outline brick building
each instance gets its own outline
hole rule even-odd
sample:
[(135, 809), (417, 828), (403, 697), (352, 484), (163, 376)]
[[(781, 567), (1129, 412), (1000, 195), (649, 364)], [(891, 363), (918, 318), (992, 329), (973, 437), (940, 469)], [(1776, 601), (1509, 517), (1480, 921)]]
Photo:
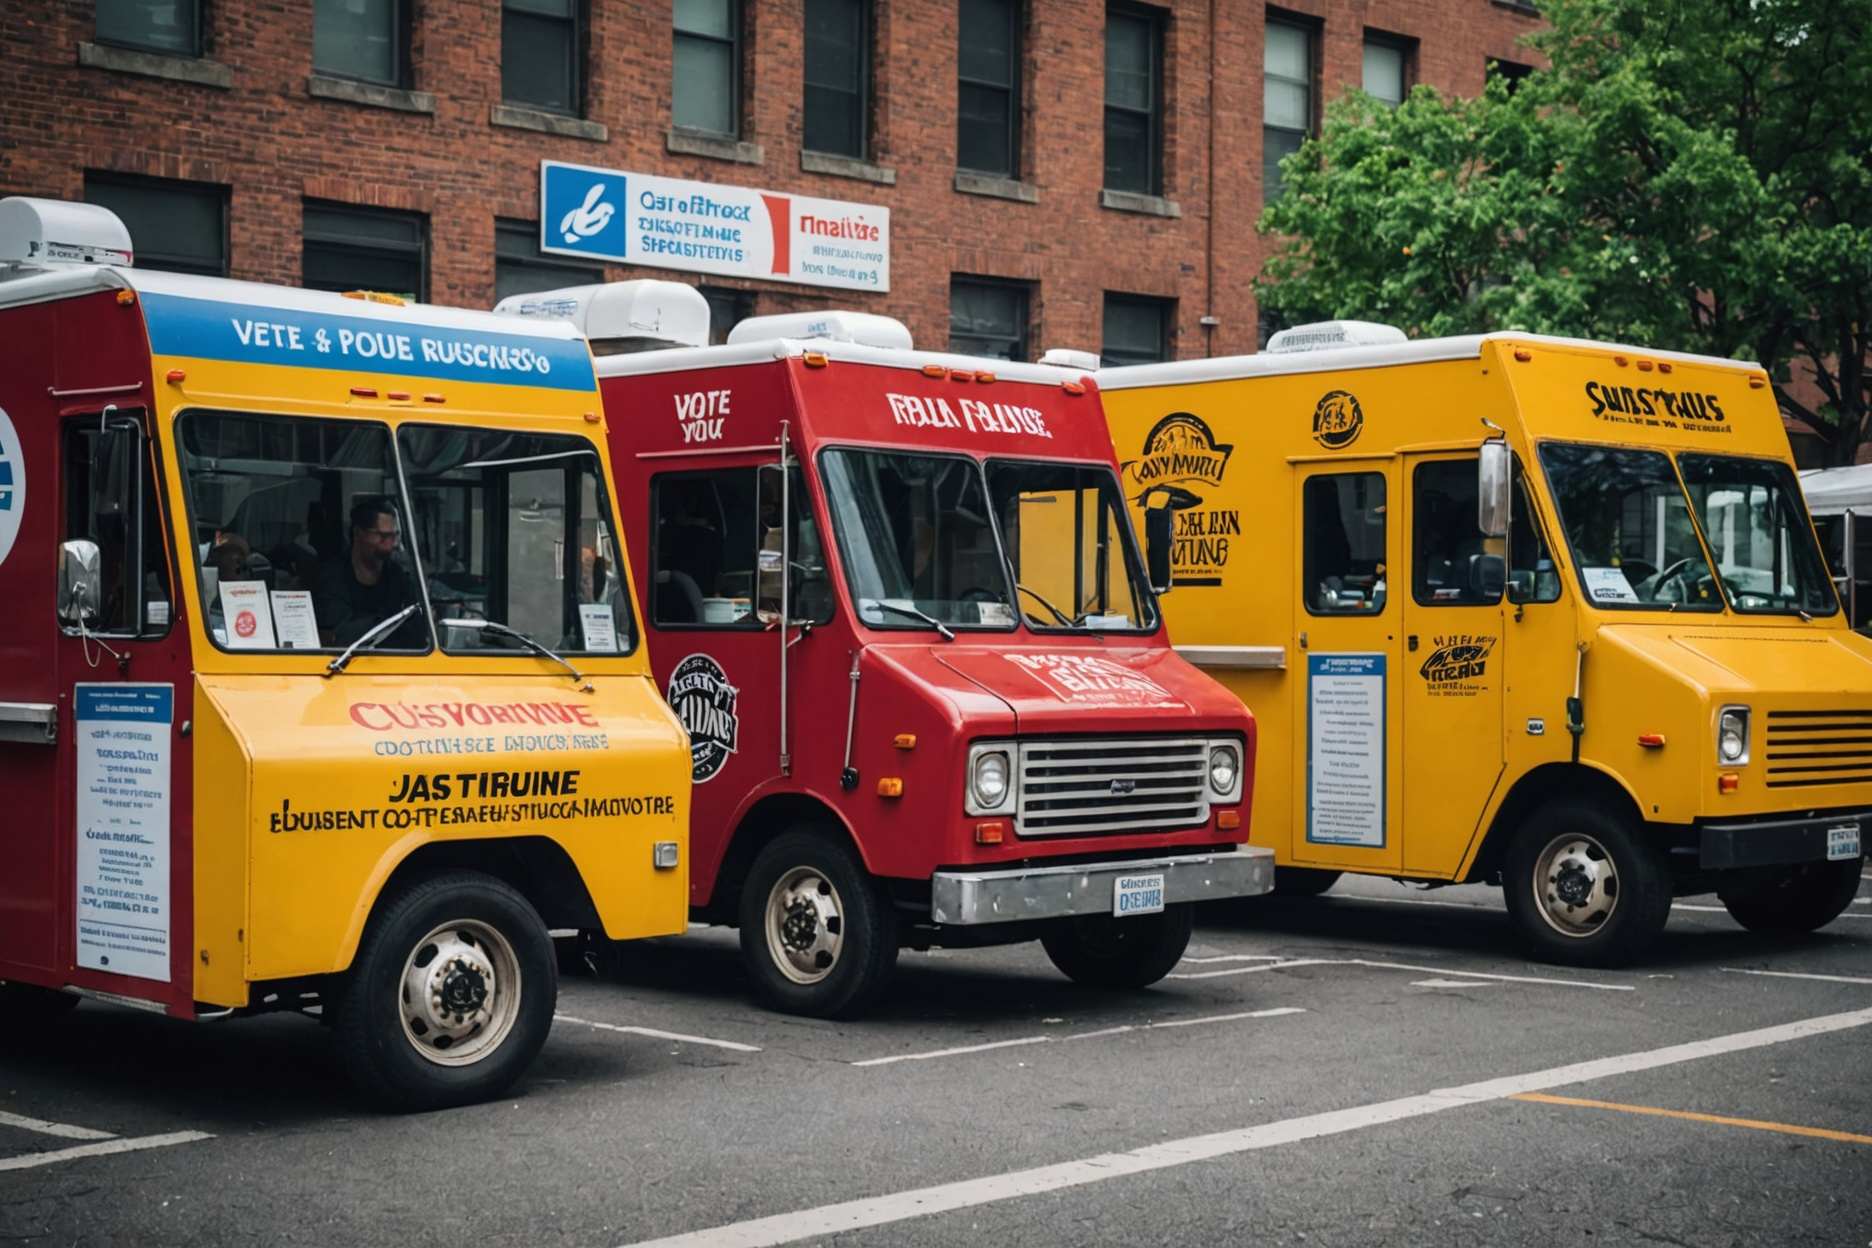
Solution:
[[(499, 295), (608, 277), (666, 276), (701, 284), (723, 321), (751, 313), (843, 305), (902, 318), (920, 343), (1034, 357), (1043, 346), (1078, 346), (1126, 361), (1253, 350), (1258, 328), (1250, 286), (1265, 249), (1253, 230), (1277, 159), (1318, 123), (1326, 100), (1355, 85), (1393, 98), (1418, 81), (1465, 94), (1480, 91), (1491, 65), (1512, 73), (1529, 54), (1517, 42), (1538, 23), (1531, 7), (1506, 0), (1288, 0), (1279, 8), (1217, 0), (898, 0), (678, 0), (637, 4), (585, 0), (18, 0), (0, 7), (0, 193), (90, 199), (112, 206), (130, 224), (140, 263), (282, 283), (407, 291), (441, 303), (487, 308)], [(542, 160), (888, 207), (889, 291), (823, 289), (745, 276), (687, 273), (549, 255), (540, 250)]]

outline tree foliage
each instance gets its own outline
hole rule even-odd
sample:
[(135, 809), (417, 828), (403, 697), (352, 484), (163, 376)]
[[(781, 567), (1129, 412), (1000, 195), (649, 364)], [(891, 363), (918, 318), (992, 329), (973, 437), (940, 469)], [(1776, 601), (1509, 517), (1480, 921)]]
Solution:
[[(1421, 85), (1395, 110), (1355, 92), (1331, 105), (1323, 132), (1283, 164), (1285, 193), (1266, 209), (1259, 228), (1280, 238), (1257, 285), (1263, 307), (1285, 321), (1342, 316), (1388, 321), (1420, 336), (1515, 328), (1759, 359), (1771, 370), (1782, 405), (1828, 434), (1835, 462), (1850, 462), (1866, 432), (1872, 344), (1872, 58), (1861, 42), (1872, 26), (1872, 0), (1549, 0), (1541, 6), (1549, 28), (1530, 40), (1551, 62), (1511, 90), (1497, 79), (1477, 98), (1450, 97)], [(1789, 389), (1796, 368), (1813, 378), (1824, 398), (1813, 411)]]

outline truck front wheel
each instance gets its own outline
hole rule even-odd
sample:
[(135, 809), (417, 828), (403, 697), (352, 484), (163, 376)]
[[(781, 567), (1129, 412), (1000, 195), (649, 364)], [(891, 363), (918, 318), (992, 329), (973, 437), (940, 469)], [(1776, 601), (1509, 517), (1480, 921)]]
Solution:
[(441, 1108), (490, 1099), (510, 1087), (538, 1054), (551, 1026), (557, 991), (556, 962), (548, 930), (528, 900), (504, 882), (477, 872), (453, 872), (417, 882), (382, 900), (370, 922), (337, 1003), (336, 1042), (346, 1072), (367, 1095), (391, 1108), (411, 1111)]
[(1543, 806), (1525, 825), (1508, 852), (1504, 875), (1504, 898), (1509, 915), (1532, 954), (1543, 961), (1582, 966), (1617, 966), (1634, 961), (1656, 938), (1668, 917), (1672, 891), (1665, 867), (1629, 819), (1597, 805), (1573, 801)]
[(1081, 915), (1060, 921), (1041, 937), (1044, 950), (1057, 968), (1076, 983), (1096, 988), (1136, 990), (1158, 982), (1176, 966), (1185, 952), (1193, 930), (1193, 905), (1171, 905), (1159, 914), (1120, 918), (1107, 915)]
[(875, 997), (894, 972), (898, 951), (896, 914), (889, 899), (849, 849), (833, 837), (810, 831), (789, 831), (766, 845), (752, 863), (740, 897), (740, 944), (745, 964), (763, 1004), (785, 1013), (827, 1018), (857, 1016)]
[(1758, 933), (1785, 936), (1807, 934), (1833, 921), (1851, 905), (1858, 892), (1862, 859), (1803, 863), (1777, 871), (1765, 881), (1758, 877), (1748, 886), (1719, 889), (1719, 897), (1733, 918), (1743, 927)]

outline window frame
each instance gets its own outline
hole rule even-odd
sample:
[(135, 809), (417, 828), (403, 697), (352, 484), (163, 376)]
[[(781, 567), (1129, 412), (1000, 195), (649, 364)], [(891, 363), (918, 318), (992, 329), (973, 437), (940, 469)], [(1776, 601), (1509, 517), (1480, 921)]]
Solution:
[[(1026, 14), (1023, 0), (986, 0), (1006, 7), (1009, 58), (1009, 81), (1004, 84), (970, 77), (963, 71), (960, 47), (969, 34), (963, 27), (961, 10), (958, 4), (958, 46), (957, 169), (1018, 180), (1022, 172), (1023, 99)], [(961, 96), (964, 89), (971, 86), (978, 89), (1005, 93), (1007, 105), (1006, 136), (1009, 157), (1006, 169), (986, 169), (963, 163), (961, 134), (966, 124), (961, 107)]]
[[(1302, 143), (1316, 135), (1318, 129), (1320, 102), (1320, 30), (1318, 24), (1283, 12), (1270, 11), (1266, 19), (1267, 28), (1278, 26), (1298, 31), (1305, 39), (1307, 62), (1307, 78), (1303, 81), (1271, 72), (1267, 66), (1265, 32), (1262, 73), (1264, 85), (1263, 100), (1263, 155), (1262, 200), (1264, 205), (1275, 201), (1284, 190), (1284, 184), (1276, 181), (1270, 185), (1270, 168), (1278, 178), (1278, 161), (1270, 161), (1267, 156), (1269, 134), (1299, 135)], [(1303, 129), (1297, 131), (1289, 126), (1271, 124), (1268, 119), (1266, 89), (1269, 82), (1305, 87), (1307, 103), (1307, 120)]]
[(83, 198), (89, 203), (99, 203), (91, 194), (93, 186), (110, 186), (216, 199), (220, 267), (212, 272), (197, 265), (165, 263), (174, 254), (137, 245), (134, 231), (131, 235), (139, 267), (175, 272), (224, 277), (231, 275), (230, 187), (224, 184), (130, 174), (107, 170), (86, 168), (84, 172)]
[(1151, 69), (1151, 101), (1147, 111), (1112, 103), (1108, 86), (1102, 79), (1102, 95), (1104, 127), (1103, 139), (1107, 151), (1111, 143), (1111, 116), (1113, 112), (1146, 118), (1147, 151), (1145, 165), (1146, 178), (1144, 187), (1115, 186), (1111, 182), (1109, 157), (1101, 157), (1101, 187), (1106, 190), (1155, 196), (1162, 194), (1164, 183), (1164, 133), (1167, 94), (1165, 80), (1168, 14), (1162, 9), (1121, 2), (1109, 4), (1106, 11), (1105, 56), (1109, 62), (1109, 44), (1113, 20), (1140, 23), (1146, 31)]
[[(805, 64), (811, 53), (812, 33), (809, 15), (802, 31), (802, 62), (801, 138), (802, 150), (861, 161), (869, 160), (873, 145), (871, 118), (874, 94), (876, 21), (872, 0), (803, 0), (802, 13), (807, 15), (813, 4), (848, 4), (857, 21), (856, 41), (859, 67), (851, 104), (856, 124), (856, 150), (850, 151), (812, 146), (809, 137), (812, 128), (810, 116), (814, 85), (806, 75)], [(829, 87), (819, 84), (818, 90), (844, 92), (844, 88)]]
[[(1302, 478), (1300, 530), (1301, 542), (1301, 570), (1300, 585), (1302, 606), (1309, 616), (1322, 619), (1353, 619), (1382, 617), (1391, 603), (1388, 586), (1391, 569), (1389, 565), (1391, 466), (1379, 466), (1353, 466), (1309, 473)], [(1358, 476), (1372, 477), (1383, 488), (1384, 524), (1383, 546), (1385, 554), (1378, 562), (1386, 571), (1387, 592), (1384, 603), (1368, 600), (1368, 606), (1355, 610), (1319, 610), (1314, 605), (1315, 567), (1311, 559), (1312, 545), (1310, 540), (1309, 499), (1314, 483)]]
[[(728, 334), (735, 324), (754, 315), (757, 305), (757, 292), (740, 288), (701, 283), (695, 287), (710, 307), (710, 322), (709, 345), (725, 345)], [(718, 306), (731, 305), (739, 311), (732, 322), (718, 327), (715, 316)]]
[[(569, 14), (563, 17), (548, 15), (529, 9), (512, 7), (512, 0), (501, 0), (501, 59), (502, 81), (501, 94), (503, 104), (574, 118), (585, 118), (587, 107), (586, 97), (589, 26), (588, 0), (569, 0)], [(507, 58), (507, 20), (510, 14), (531, 22), (563, 24), (569, 28), (566, 68), (569, 105), (564, 109), (530, 100), (517, 99), (508, 95), (506, 78)]]
[(183, 50), (134, 40), (124, 36), (107, 33), (103, 16), (105, 5), (98, 3), (94, 16), (93, 37), (98, 44), (155, 55), (194, 59), (201, 59), (206, 53), (205, 37), (204, 0), (175, 0), (179, 4), (186, 4), (189, 11), (188, 44)]
[[(739, 139), (745, 125), (744, 102), (744, 45), (746, 41), (744, 0), (722, 0), (728, 6), (728, 36), (724, 37), (685, 29), (677, 25), (672, 11), (672, 48), (671, 123), (674, 128), (696, 134)], [(676, 98), (674, 88), (675, 49), (684, 38), (719, 46), (724, 44), (729, 50), (730, 126), (725, 132), (685, 123), (676, 117)]]
[[(413, 293), (418, 302), (427, 301), (430, 276), (430, 220), (428, 214), (313, 198), (302, 199), (301, 243), (301, 284), (308, 289), (328, 290), (325, 286), (313, 286), (306, 274), (306, 258), (314, 243), (324, 246), (345, 247), (361, 253), (374, 253), (379, 258), (392, 257), (403, 260), (408, 255), (405, 251), (379, 244), (363, 243), (329, 235), (314, 237), (307, 227), (304, 210), (318, 210), (361, 218), (395, 219), (413, 221), (419, 225), (419, 240), (416, 250), (420, 286)], [(353, 287), (345, 289), (381, 290), (380, 287)]]
[[(1505, 574), (1503, 588), (1492, 597), (1477, 599), (1468, 597), (1469, 589), (1466, 584), (1461, 591), (1465, 596), (1459, 599), (1437, 599), (1425, 596), (1426, 585), (1424, 575), (1428, 561), (1424, 558), (1423, 523), (1426, 512), (1422, 505), (1423, 491), (1422, 479), (1426, 470), (1446, 471), (1452, 466), (1467, 468), (1470, 482), (1475, 482), (1479, 455), (1468, 457), (1458, 456), (1420, 459), (1410, 466), (1410, 503), (1411, 513), (1409, 558), (1412, 602), (1415, 606), (1428, 609), (1499, 607), (1506, 593), (1507, 579)], [(1475, 538), (1478, 544), (1487, 540), (1478, 525)], [(1509, 566), (1509, 557), (1504, 555), (1504, 574)], [(1479, 494), (1471, 498), (1479, 503)]]
[[(649, 584), (645, 589), (645, 625), (662, 631), (755, 634), (771, 631), (774, 626), (761, 618), (759, 583), (761, 473), (766, 470), (780, 470), (780, 463), (772, 462), (717, 467), (683, 468), (658, 472), (649, 477), (647, 529)], [(749, 535), (752, 560), (749, 570), (752, 581), (748, 614), (735, 622), (712, 623), (705, 620), (664, 622), (656, 616), (657, 577), (662, 570), (660, 531), (660, 503), (665, 483), (714, 479), (741, 473), (751, 476), (754, 532)], [(790, 496), (799, 502), (799, 514), (817, 533), (822, 554), (826, 557), (825, 578), (827, 605), (822, 618), (795, 617), (788, 625), (808, 622), (814, 627), (827, 627), (838, 614), (840, 591), (831, 574), (832, 562), (823, 529), (813, 508), (812, 493), (803, 461), (795, 459), (790, 468), (799, 474), (798, 491)]]
[[(1414, 84), (1417, 43), (1415, 39), (1366, 28), (1361, 45), (1361, 89), (1389, 107), (1396, 108), (1408, 98)], [(1373, 94), (1364, 79), (1363, 55), (1365, 50), (1373, 47), (1379, 47), (1396, 53), (1399, 59), (1399, 99), (1395, 102)]]
[[(947, 344), (948, 351), (964, 354), (980, 354), (955, 345), (955, 293), (958, 285), (1008, 290), (1019, 296), (1020, 334), (1016, 340), (1019, 350), (1018, 354), (1009, 357), (1010, 362), (1027, 362), (1031, 353), (1033, 335), (1032, 284), (1017, 280), (952, 273), (950, 283), (950, 332)], [(981, 339), (984, 335), (968, 335)]]
[[(134, 630), (82, 627), (56, 619), (61, 633), (74, 637), (88, 636), (135, 641), (160, 641), (170, 636), (178, 614), (176, 567), (169, 557), (168, 528), (164, 521), (165, 492), (161, 458), (150, 435), (150, 412), (141, 405), (117, 409), (117, 419), (136, 421), (141, 462), (137, 480), (139, 515), (136, 528), (137, 602), (142, 617)], [(101, 423), (101, 413), (85, 413), (61, 419), (56, 432), (60, 470), (59, 542), (93, 539), (73, 532), (74, 507), (90, 508), (96, 493), (87, 487), (84, 498), (77, 498), (72, 477), (76, 459), (72, 444)], [(163, 583), (158, 587), (168, 594), (169, 615), (159, 630), (148, 623), (148, 605), (156, 600), (143, 595), (142, 579), (150, 569), (152, 553)]]
[(1109, 291), (1103, 292), (1101, 311), (1101, 334), (1100, 353), (1102, 361), (1110, 359), (1106, 349), (1109, 344), (1105, 323), (1113, 307), (1148, 308), (1160, 314), (1157, 353), (1150, 361), (1126, 358), (1118, 362), (1121, 365), (1168, 362), (1175, 358), (1173, 343), (1177, 302), (1175, 298)]
[(313, 73), (320, 76), (370, 84), (401, 90), (409, 89), (413, 83), (412, 50), (412, 0), (377, 0), (391, 7), (392, 76), (388, 79), (335, 69), (319, 63), (317, 59), (316, 25), (318, 20), (317, 11), (322, 0), (313, 0), (314, 37), (311, 52)]
[[(980, 462), (988, 513), (1013, 596), (1012, 607), (1016, 623), (1031, 633), (1040, 634), (1137, 638), (1154, 636), (1163, 628), (1163, 612), (1156, 592), (1150, 584), (1144, 557), (1120, 480), (1109, 464), (1093, 461), (1040, 459), (1029, 456), (989, 455)], [(1100, 511), (1108, 498), (1113, 507), (1111, 517), (1118, 528), (1120, 552), (1132, 590), (1140, 607), (1152, 617), (1149, 626), (1095, 629), (1082, 625), (1041, 624), (1023, 608), (1019, 579), (1013, 567), (1013, 552), (996, 503), (991, 471), (998, 465), (1014, 467), (1033, 466), (1048, 468), (1064, 467), (1097, 475)]]

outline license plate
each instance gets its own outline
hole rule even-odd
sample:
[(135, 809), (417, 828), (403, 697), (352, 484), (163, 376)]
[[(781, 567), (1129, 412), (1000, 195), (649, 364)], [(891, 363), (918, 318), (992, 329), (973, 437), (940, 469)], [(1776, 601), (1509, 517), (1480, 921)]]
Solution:
[(1827, 834), (1827, 851), (1826, 856), (1828, 860), (1847, 860), (1859, 857), (1861, 853), (1860, 828), (1858, 823), (1829, 828)]
[(1162, 912), (1165, 908), (1165, 877), (1163, 873), (1121, 876), (1115, 881), (1112, 912), (1115, 917), (1125, 917)]

